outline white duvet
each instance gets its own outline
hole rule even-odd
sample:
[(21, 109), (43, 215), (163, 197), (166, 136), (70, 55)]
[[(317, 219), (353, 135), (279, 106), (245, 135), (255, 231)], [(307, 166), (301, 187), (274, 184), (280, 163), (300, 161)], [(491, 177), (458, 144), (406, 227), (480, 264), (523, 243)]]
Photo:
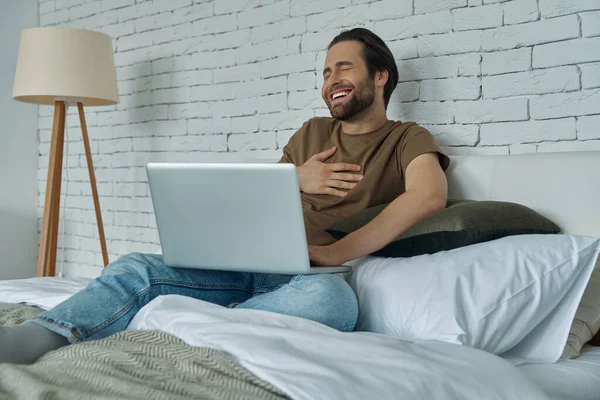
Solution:
[(244, 367), (262, 379), (279, 388), (294, 399), (449, 399), (472, 400), (491, 399), (506, 400), (525, 399), (530, 400), (547, 399), (544, 393), (508, 362), (494, 355), (461, 345), (430, 342), (407, 342), (387, 335), (357, 332), (343, 333), (312, 321), (258, 310), (230, 309), (186, 297), (173, 295), (159, 297), (144, 307), (130, 323), (128, 330), (160, 330), (177, 336), (190, 345), (208, 347), (227, 352)]

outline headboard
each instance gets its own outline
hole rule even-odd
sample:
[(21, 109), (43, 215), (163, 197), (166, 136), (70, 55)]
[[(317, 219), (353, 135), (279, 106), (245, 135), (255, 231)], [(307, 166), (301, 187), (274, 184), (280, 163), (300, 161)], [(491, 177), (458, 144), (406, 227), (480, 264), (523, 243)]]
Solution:
[(564, 233), (600, 237), (600, 151), (590, 152), (544, 153), (515, 155), (481, 156), (454, 156), (447, 172), (449, 187), (449, 198), (454, 199), (492, 200), (515, 202), (529, 207), (550, 219), (562, 228)]
[[(550, 219), (562, 228), (564, 233), (600, 237), (600, 151), (584, 152), (541, 153), (531, 154), (481, 156), (477, 155), (467, 156), (450, 156), (452, 162), (447, 172), (450, 199), (494, 200), (515, 202), (529, 207)], [(268, 153), (248, 161), (253, 162), (277, 162), (280, 154)]]

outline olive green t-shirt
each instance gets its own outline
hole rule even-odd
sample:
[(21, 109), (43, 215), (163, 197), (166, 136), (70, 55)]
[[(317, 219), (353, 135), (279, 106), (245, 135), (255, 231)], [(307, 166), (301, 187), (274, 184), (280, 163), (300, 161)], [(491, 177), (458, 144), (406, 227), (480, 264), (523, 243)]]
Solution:
[(323, 230), (338, 220), (370, 207), (390, 202), (405, 191), (404, 178), (407, 166), (413, 159), (422, 154), (432, 152), (438, 152), (441, 166), (445, 171), (449, 164), (449, 159), (441, 150), (429, 131), (413, 122), (403, 122), (388, 120), (383, 127), (375, 131), (356, 135), (343, 132), (341, 122), (333, 118), (317, 117), (309, 120), (292, 136), (283, 150), (283, 155), (279, 162), (291, 163), (299, 167), (315, 154), (337, 146), (337, 152), (325, 163), (335, 163), (342, 162), (360, 165), (363, 179), (342, 198), (331, 195), (316, 195), (302, 192), (301, 197), (308, 245), (328, 245), (336, 240)]

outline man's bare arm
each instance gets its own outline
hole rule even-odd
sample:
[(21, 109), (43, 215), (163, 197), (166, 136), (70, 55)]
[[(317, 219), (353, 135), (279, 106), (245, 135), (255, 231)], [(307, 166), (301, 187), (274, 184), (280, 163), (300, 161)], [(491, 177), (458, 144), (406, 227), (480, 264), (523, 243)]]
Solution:
[(381, 213), (365, 226), (331, 245), (333, 251), (346, 261), (358, 258), (381, 249), (391, 242), (414, 224), (446, 206), (447, 198), (447, 182), (445, 174), (440, 165), (437, 153), (426, 153), (415, 158), (407, 167), (405, 177), (405, 192), (388, 205)]

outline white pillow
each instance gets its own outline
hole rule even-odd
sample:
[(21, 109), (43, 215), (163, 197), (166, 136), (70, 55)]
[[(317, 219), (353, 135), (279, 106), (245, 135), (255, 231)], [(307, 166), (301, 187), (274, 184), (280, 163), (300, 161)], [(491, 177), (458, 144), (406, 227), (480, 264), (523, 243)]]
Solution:
[(600, 331), (600, 257), (596, 264), (578, 307), (575, 316), (562, 357), (565, 358), (574, 358), (579, 357), (581, 349), (588, 342)]
[(438, 253), (407, 258), (366, 257), (348, 278), (357, 294), (360, 308), (357, 329), (395, 335), (405, 339), (430, 340), (461, 344), (523, 360), (554, 363), (561, 355), (579, 302), (590, 276), (600, 248), (600, 238), (562, 235), (518, 235)]

